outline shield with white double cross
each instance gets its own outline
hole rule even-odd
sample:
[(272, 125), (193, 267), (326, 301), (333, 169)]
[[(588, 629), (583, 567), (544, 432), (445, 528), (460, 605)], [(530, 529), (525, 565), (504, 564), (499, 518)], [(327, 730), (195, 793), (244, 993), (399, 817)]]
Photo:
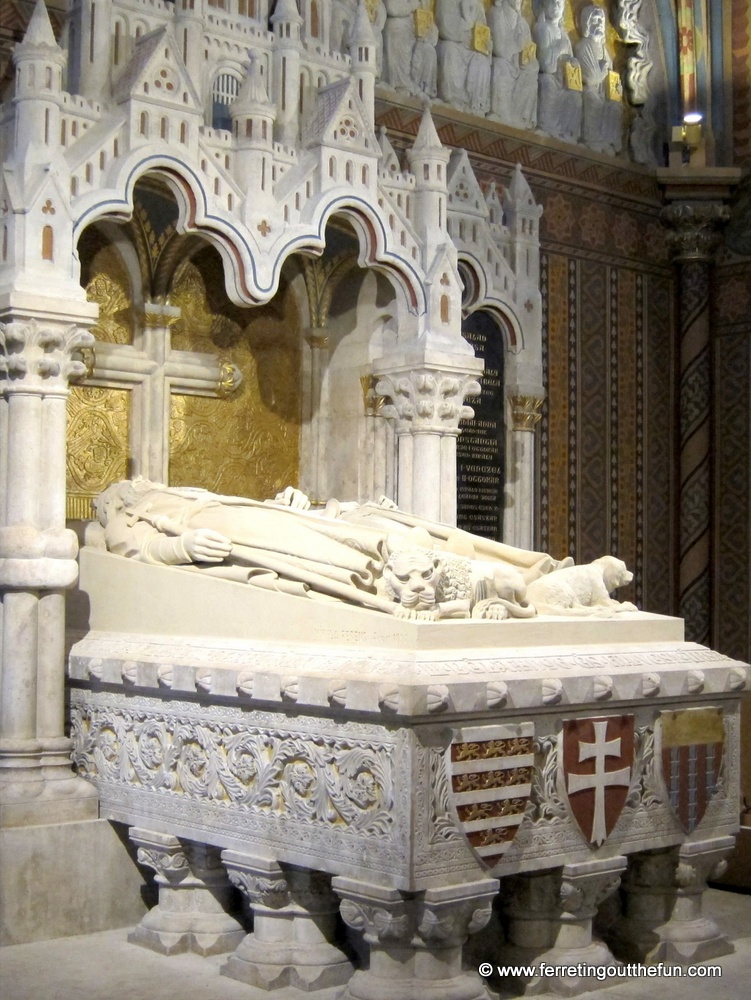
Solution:
[(701, 821), (708, 805), (719, 786), (724, 750), (724, 726), (722, 709), (717, 707), (662, 711), (657, 729), (658, 758), (661, 762), (663, 778), (671, 808), (687, 833), (692, 833)]
[(634, 718), (631, 714), (598, 718), (578, 718), (563, 721), (561, 762), (562, 782), (571, 812), (588, 843), (599, 847), (607, 838), (616, 824), (625, 803), (631, 781), (634, 752)]

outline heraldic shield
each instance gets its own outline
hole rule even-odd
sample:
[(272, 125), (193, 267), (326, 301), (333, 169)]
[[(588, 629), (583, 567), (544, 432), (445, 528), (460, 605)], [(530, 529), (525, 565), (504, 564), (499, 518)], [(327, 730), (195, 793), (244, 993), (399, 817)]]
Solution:
[(563, 721), (562, 742), (562, 765), (563, 783), (571, 811), (585, 838), (591, 845), (600, 846), (607, 838), (616, 824), (625, 803), (630, 785), (634, 753), (634, 716), (628, 715), (603, 718), (584, 718)]
[(708, 804), (719, 785), (724, 751), (724, 728), (721, 708), (697, 708), (661, 713), (658, 727), (663, 777), (671, 808), (686, 832), (691, 833), (697, 827), (704, 815)]
[(523, 723), (462, 728), (456, 731), (446, 757), (452, 803), (457, 813), (459, 824), (476, 854), (484, 865), (491, 867), (499, 861), (508, 849), (522, 821), (531, 790), (534, 768), (533, 723)]

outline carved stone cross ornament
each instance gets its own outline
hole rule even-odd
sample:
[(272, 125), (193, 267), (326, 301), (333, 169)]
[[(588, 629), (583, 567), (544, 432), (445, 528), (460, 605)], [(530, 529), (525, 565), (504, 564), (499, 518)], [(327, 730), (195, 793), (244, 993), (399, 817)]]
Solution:
[(608, 718), (564, 720), (562, 736), (564, 788), (573, 816), (590, 845), (599, 846), (606, 840), (614, 827), (625, 803), (630, 783), (634, 752), (634, 716), (621, 716)]

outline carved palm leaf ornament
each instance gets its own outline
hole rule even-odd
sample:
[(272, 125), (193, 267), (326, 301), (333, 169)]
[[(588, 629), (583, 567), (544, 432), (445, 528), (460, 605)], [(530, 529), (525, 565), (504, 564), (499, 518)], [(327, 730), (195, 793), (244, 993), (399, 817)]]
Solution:
[(687, 833), (692, 833), (702, 820), (707, 807), (719, 785), (724, 753), (724, 728), (721, 708), (701, 708), (661, 713), (657, 730), (657, 738), (659, 742), (658, 758), (661, 762), (663, 780), (671, 809)]
[(630, 785), (634, 759), (634, 715), (625, 715), (599, 718), (582, 718), (563, 721), (561, 764), (563, 790), (573, 817), (590, 846), (599, 847), (609, 836), (616, 824), (626, 801)]
[(456, 730), (446, 757), (452, 806), (456, 812), (459, 825), (482, 864), (490, 868), (499, 862), (508, 849), (522, 822), (531, 793), (534, 767), (534, 723), (469, 727)]

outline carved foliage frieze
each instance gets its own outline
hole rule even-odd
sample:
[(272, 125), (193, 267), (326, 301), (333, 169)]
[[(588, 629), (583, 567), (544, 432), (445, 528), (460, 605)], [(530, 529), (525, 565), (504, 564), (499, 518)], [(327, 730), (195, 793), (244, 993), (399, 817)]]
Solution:
[(243, 810), (253, 814), (354, 832), (365, 837), (386, 838), (394, 831), (394, 774), (393, 747), (345, 737), (317, 736), (246, 724), (240, 717), (235, 721), (207, 718), (203, 720), (133, 707), (74, 703), (72, 707), (74, 759), (80, 774), (98, 783), (123, 785), (156, 793)]

